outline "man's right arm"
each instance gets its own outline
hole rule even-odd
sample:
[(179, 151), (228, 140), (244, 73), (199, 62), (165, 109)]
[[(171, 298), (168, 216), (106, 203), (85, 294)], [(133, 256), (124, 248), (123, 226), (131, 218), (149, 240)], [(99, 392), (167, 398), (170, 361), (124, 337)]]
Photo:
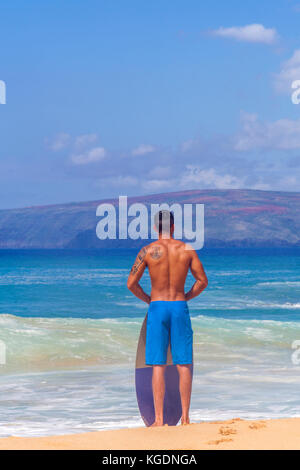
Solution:
[(144, 291), (140, 285), (139, 282), (144, 272), (146, 265), (145, 259), (147, 252), (147, 247), (143, 247), (140, 251), (130, 272), (127, 282), (127, 287), (134, 295), (148, 304), (150, 303), (151, 297), (147, 294)]
[(191, 272), (193, 276), (196, 280), (192, 287), (185, 295), (187, 301), (199, 295), (208, 285), (208, 281), (202, 264), (195, 250), (191, 250), (191, 259), (190, 266)]

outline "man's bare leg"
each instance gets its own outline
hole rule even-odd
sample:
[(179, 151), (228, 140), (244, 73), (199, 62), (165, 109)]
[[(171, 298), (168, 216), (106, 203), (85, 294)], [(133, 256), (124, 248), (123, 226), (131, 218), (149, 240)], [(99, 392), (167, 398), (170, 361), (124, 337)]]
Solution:
[(165, 379), (164, 377), (166, 365), (154, 365), (153, 368), (152, 383), (153, 395), (154, 399), (155, 417), (155, 421), (151, 426), (163, 426), (163, 407), (165, 391)]
[(189, 411), (191, 395), (192, 383), (192, 377), (190, 369), (191, 365), (179, 365), (178, 363), (177, 368), (179, 375), (179, 383), (180, 395), (181, 399), (182, 411), (181, 424), (189, 424)]

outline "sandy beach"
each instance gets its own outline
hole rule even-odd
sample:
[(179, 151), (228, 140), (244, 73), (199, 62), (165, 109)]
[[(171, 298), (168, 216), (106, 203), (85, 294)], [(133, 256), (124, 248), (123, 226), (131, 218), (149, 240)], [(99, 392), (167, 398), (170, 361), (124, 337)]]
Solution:
[(30, 438), (16, 437), (0, 438), (0, 450), (125, 450), (135, 450), (139, 449), (148, 450), (250, 450), (258, 449), (263, 450), (289, 450), (300, 449), (300, 418), (278, 419), (253, 421), (236, 418), (232, 420), (213, 422), (194, 423), (186, 426), (151, 428), (138, 428), (93, 432), (78, 434), (44, 437), (34, 437)]

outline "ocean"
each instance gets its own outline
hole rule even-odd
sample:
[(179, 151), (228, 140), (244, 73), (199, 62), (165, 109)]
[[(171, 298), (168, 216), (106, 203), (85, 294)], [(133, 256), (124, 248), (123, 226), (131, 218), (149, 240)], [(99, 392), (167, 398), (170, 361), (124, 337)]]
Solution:
[[(143, 426), (136, 403), (134, 379), (135, 353), (140, 328), (148, 306), (133, 296), (126, 288), (127, 277), (136, 255), (134, 251), (115, 250), (97, 251), (36, 251), (1, 250), (0, 256), (0, 348), (6, 351), (6, 363), (0, 365), (0, 436), (41, 436)], [(194, 334), (194, 374), (190, 421), (218, 420), (236, 417), (251, 419), (288, 417), (300, 417), (300, 354), (291, 345), (300, 339), (300, 250), (226, 249), (199, 251), (209, 282), (208, 288), (197, 298), (189, 302), (189, 306)], [(149, 277), (147, 272), (142, 281), (143, 287), (149, 291)], [(186, 286), (187, 290), (193, 281), (189, 275)]]

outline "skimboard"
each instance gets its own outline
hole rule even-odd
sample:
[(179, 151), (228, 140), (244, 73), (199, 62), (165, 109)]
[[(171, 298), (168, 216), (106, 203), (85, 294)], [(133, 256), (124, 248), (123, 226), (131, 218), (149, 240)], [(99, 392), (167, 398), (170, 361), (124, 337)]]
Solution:
[[(141, 416), (146, 426), (151, 426), (155, 420), (155, 413), (152, 386), (152, 366), (146, 365), (145, 360), (146, 331), (147, 327), (147, 314), (141, 328), (138, 344), (136, 358), (135, 380), (137, 400)], [(164, 409), (164, 424), (171, 426), (176, 426), (182, 416), (182, 411), (179, 388), (179, 377), (176, 365), (173, 364), (171, 352), (169, 344), (167, 358), (167, 364), (165, 372), (165, 386)], [(193, 364), (190, 371), (193, 375)]]

